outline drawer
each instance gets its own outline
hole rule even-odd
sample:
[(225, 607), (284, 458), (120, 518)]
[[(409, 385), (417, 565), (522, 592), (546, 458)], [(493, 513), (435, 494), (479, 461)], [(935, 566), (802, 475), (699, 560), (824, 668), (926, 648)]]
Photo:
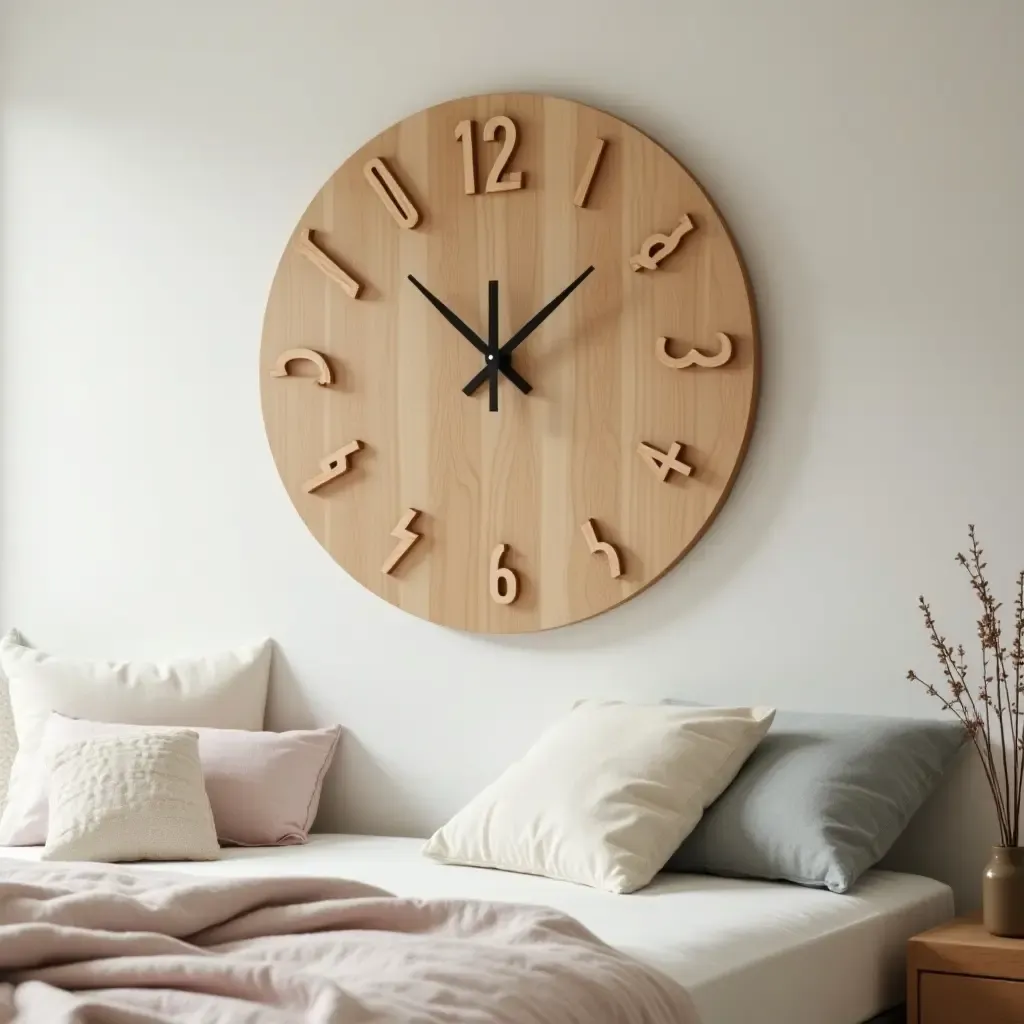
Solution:
[(919, 1019), (912, 1024), (1022, 1024), (1024, 1020), (1024, 981), (1017, 981), (923, 971), (919, 975)]

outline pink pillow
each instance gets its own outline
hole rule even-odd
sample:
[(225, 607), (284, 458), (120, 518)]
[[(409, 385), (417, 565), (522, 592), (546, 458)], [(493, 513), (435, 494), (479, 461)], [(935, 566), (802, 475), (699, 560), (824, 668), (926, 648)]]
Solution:
[[(220, 843), (244, 846), (269, 846), (305, 844), (319, 804), (322, 783), (339, 741), (340, 726), (317, 730), (274, 732), (205, 728), (197, 728), (200, 761)], [(45, 844), (47, 836), (48, 808), (48, 775), (43, 771), (30, 782), (38, 789), (22, 802), (26, 812), (0, 835), (0, 844), (15, 846)], [(75, 719), (51, 712), (41, 742), (41, 752), (78, 740), (143, 731), (165, 731), (161, 728)]]

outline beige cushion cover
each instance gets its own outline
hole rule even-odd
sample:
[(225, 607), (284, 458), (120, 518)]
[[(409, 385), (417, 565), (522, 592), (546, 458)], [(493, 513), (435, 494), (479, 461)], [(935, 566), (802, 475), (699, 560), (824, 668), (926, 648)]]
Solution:
[(56, 657), (29, 647), (15, 630), (0, 640), (0, 669), (7, 680), (18, 747), (10, 775), (6, 806), (0, 819), (0, 845), (10, 845), (13, 828), (26, 814), (24, 802), (34, 800), (36, 789), (31, 780), (45, 772), (39, 746), (50, 713), (143, 725), (194, 726), (262, 730), (271, 657), (270, 641), (210, 656), (179, 660), (168, 663), (86, 661)]
[(204, 788), (196, 733), (187, 731), (153, 732), (78, 741), (57, 748), (47, 756), (52, 783), (47, 844), (42, 857), (47, 860), (120, 861), (153, 860), (212, 860), (220, 856), (211, 808)]
[(698, 708), (583, 702), (543, 734), (533, 747), (430, 838), (423, 851), (436, 860), (547, 876), (621, 893), (647, 885), (701, 818), (704, 809), (721, 794), (771, 726), (773, 708)]

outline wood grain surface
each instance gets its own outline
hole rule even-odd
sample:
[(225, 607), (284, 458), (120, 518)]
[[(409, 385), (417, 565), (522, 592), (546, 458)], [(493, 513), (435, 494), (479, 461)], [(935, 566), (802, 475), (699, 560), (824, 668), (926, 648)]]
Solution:
[[(676, 159), (640, 132), (613, 116), (564, 99), (507, 93), (452, 101), (413, 115), (379, 135), (347, 160), (309, 205), (285, 249), (268, 300), (261, 351), (262, 406), (271, 451), (290, 498), (311, 532), (338, 563), (364, 586), (409, 613), (458, 629), (505, 634), (552, 628), (593, 616), (622, 602), (657, 580), (697, 541), (725, 499), (747, 446), (755, 414), (759, 361), (754, 305), (738, 251), (710, 200)], [(485, 365), (484, 357), (443, 318), (406, 278), (411, 273), (487, 341), (489, 280), (499, 281), (499, 324), (502, 343), (591, 264), (596, 270), (515, 352), (511, 364), (534, 388), (524, 395), (501, 376), (498, 412), (489, 412), (486, 385), (468, 398), (461, 390)], [(323, 352), (336, 372), (332, 388), (310, 388), (307, 380), (272, 375), (281, 353), (298, 347)], [(412, 229), (402, 228), (363, 174), (368, 161), (381, 159), (420, 216)], [(716, 351), (720, 331), (732, 341), (732, 355), (722, 367), (673, 369), (658, 360), (658, 338), (669, 336), (676, 351)], [(632, 270), (630, 261), (653, 234), (671, 234), (686, 215), (694, 226), (653, 269)], [(485, 124), (495, 117), (511, 118), (517, 138), (500, 179), (522, 184), (493, 194), (482, 190), (509, 136), (501, 131), (485, 142)], [(324, 458), (354, 438), (363, 443), (344, 475), (311, 493), (305, 490)], [(659, 479), (636, 452), (642, 442), (667, 452), (677, 442), (692, 473)], [(417, 509), (416, 541), (394, 574), (380, 571), (396, 544), (391, 531), (406, 509)], [(519, 585), (514, 602), (500, 605), (490, 595), (490, 556), (498, 544)], [(579, 525), (589, 518), (600, 524), (601, 538), (621, 554), (623, 574), (614, 579), (604, 558), (593, 558)], [(466, 148), (454, 135), (462, 121), (473, 121), (476, 193), (467, 194)], [(360, 286), (356, 302), (306, 242), (310, 230), (317, 249)], [(600, 138), (606, 140), (582, 208), (573, 203)]]
[(911, 1024), (1018, 1024), (1024, 1020), (1024, 940), (994, 936), (986, 932), (978, 916), (952, 920), (913, 937), (907, 945), (907, 1021)]

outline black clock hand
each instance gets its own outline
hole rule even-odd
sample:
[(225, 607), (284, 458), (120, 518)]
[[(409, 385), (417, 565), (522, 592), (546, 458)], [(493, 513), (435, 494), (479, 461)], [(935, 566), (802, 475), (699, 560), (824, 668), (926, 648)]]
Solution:
[[(566, 288), (553, 299), (525, 324), (503, 345), (499, 348), (496, 361), (501, 372), (508, 374), (511, 367), (508, 363), (511, 353), (539, 327), (596, 268), (592, 265), (583, 272)], [(490, 367), (486, 367), (463, 388), (464, 394), (472, 395), (490, 374)]]
[(500, 366), (500, 361), (498, 357), (499, 349), (498, 280), (489, 280), (488, 299), (488, 363), (486, 369), (488, 373), (489, 393), (489, 411), (494, 412), (498, 411), (498, 377)]
[[(420, 283), (413, 275), (409, 274), (408, 278), (452, 326), (482, 354), (486, 357), (492, 354), (484, 341), (447, 306)], [(522, 393), (527, 394), (532, 390), (532, 386), (505, 361), (500, 360), (495, 354), (493, 361), (499, 369)], [(490, 370), (488, 365), (483, 372), (485, 380)]]
[(488, 346), (482, 339), (449, 308), (420, 283), (411, 273), (408, 278), (449, 323), (473, 345), (479, 351), (484, 355), (488, 355)]

